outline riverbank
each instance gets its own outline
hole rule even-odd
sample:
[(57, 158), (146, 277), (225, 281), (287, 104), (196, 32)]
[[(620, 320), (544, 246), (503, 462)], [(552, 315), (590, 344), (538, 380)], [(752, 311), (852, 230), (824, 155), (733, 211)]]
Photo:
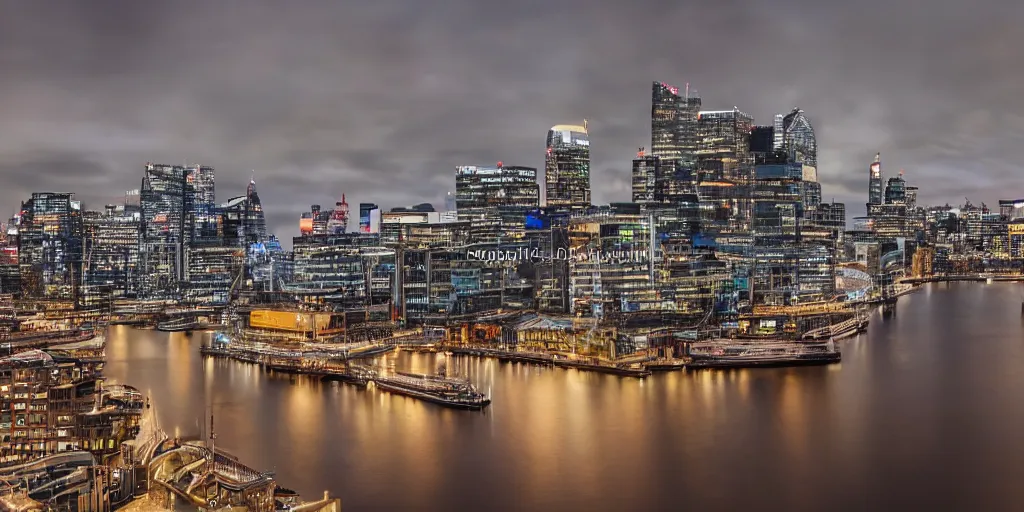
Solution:
[[(485, 413), (467, 413), (434, 406), (420, 401), (299, 376), (274, 375), (248, 364), (199, 357), (200, 338), (115, 328), (109, 333), (107, 373), (156, 395), (163, 424), (188, 436), (198, 435), (197, 419), (216, 414), (217, 444), (256, 468), (272, 468), (282, 483), (313, 499), (326, 489), (343, 498), (345, 510), (636, 510), (676, 510), (683, 495), (688, 507), (703, 509), (834, 509), (839, 502), (856, 509), (951, 508), (1006, 509), (997, 505), (1024, 498), (1009, 469), (1024, 464), (1024, 453), (1010, 449), (1024, 421), (1016, 390), (1024, 387), (1020, 288), (1013, 284), (927, 285), (896, 304), (890, 318), (872, 308), (868, 335), (842, 342), (843, 361), (840, 365), (729, 371), (669, 372), (638, 380), (580, 371), (550, 371), (539, 365), (502, 364), (495, 358), (449, 357), (448, 369), (471, 379), (494, 400)], [(442, 355), (401, 351), (388, 357), (398, 370), (431, 373)], [(958, 465), (922, 465), (922, 454), (938, 453)], [(687, 468), (687, 478), (679, 479), (679, 467)], [(920, 425), (942, 425), (919, 432)]]

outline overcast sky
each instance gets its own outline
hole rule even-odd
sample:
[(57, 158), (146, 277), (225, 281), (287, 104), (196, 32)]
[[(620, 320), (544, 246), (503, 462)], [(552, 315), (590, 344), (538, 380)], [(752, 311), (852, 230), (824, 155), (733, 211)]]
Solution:
[(455, 165), (505, 163), (542, 167), (546, 131), (553, 124), (590, 122), (593, 198), (598, 203), (629, 200), (629, 164), (638, 146), (649, 146), (650, 81), (658, 80), (698, 90), (706, 110), (738, 107), (768, 125), (772, 114), (803, 107), (817, 131), (823, 197), (846, 202), (851, 216), (864, 212), (868, 164), (879, 150), (887, 176), (903, 168), (925, 203), (987, 202), (1024, 196), (1024, 101), (1021, 94), (1024, 75), (1024, 1), (742, 1), (485, 0), (183, 1), (90, 1), (0, 0), (0, 210), (5, 218), (33, 191), (72, 191), (91, 209), (122, 198), (125, 190), (139, 188), (145, 162), (198, 163), (215, 166), (218, 201), (242, 194), (253, 169), (271, 230), (287, 241), (298, 232), (298, 215), (312, 203), (331, 205), (344, 191), (350, 204), (373, 201), (385, 207), (425, 202), (442, 205), (445, 191), (453, 189)]

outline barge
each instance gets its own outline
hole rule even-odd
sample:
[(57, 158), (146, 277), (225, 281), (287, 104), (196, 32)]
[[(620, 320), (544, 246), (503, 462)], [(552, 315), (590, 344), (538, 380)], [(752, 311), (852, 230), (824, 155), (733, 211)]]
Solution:
[(776, 342), (747, 343), (731, 341), (707, 342), (691, 346), (689, 355), (691, 359), (686, 369), (738, 368), (779, 367), (834, 364), (841, 361), (841, 353), (832, 340), (823, 343), (774, 341)]
[(554, 366), (562, 368), (570, 368), (585, 371), (590, 371), (626, 377), (644, 378), (651, 375), (651, 371), (639, 364), (630, 365), (614, 364), (606, 364), (589, 362), (555, 357), (553, 361)]
[(378, 375), (372, 378), (374, 385), (387, 392), (419, 399), (442, 406), (460, 409), (480, 410), (490, 405), (491, 401), (486, 395), (477, 391), (473, 385), (467, 381), (449, 378), (442, 375), (435, 376), (398, 372), (391, 376)]

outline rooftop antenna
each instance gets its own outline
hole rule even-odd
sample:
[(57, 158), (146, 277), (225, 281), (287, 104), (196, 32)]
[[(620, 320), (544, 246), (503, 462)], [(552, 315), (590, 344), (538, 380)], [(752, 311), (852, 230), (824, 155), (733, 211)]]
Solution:
[(689, 84), (687, 81), (685, 84), (685, 98), (688, 99), (689, 97)]
[(876, 153), (875, 159), (874, 161), (875, 163), (879, 163), (880, 161), (880, 152)]
[(588, 121), (589, 120), (585, 119), (583, 121), (583, 126), (585, 131), (588, 133)]

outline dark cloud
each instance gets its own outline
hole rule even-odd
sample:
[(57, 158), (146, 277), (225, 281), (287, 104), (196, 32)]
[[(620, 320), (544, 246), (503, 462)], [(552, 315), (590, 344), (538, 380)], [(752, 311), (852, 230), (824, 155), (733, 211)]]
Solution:
[(862, 213), (869, 160), (880, 150), (887, 175), (903, 168), (925, 202), (987, 201), (1024, 194), (1018, 163), (1024, 160), (1024, 104), (1020, 99), (1024, 37), (1014, 24), (1024, 16), (1021, 2), (894, 1), (816, 2), (809, 0), (688, 2), (591, 0), (493, 2), (376, 0), (372, 2), (310, 1), (288, 3), (225, 0), (218, 2), (0, 2), (0, 209), (12, 209), (33, 190), (73, 189), (90, 206), (110, 201), (124, 190), (138, 188), (144, 162), (201, 163), (216, 166), (218, 195), (222, 200), (242, 193), (253, 169), (273, 230), (286, 239), (297, 231), (295, 216), (310, 203), (332, 204), (344, 191), (350, 202), (373, 201), (387, 207), (428, 201), (440, 204), (452, 184), (455, 165), (505, 163), (542, 167), (545, 130), (553, 124), (591, 121), (594, 201), (627, 200), (629, 162), (636, 147), (649, 145), (649, 81), (688, 82), (709, 109), (740, 107), (762, 123), (797, 104), (806, 110), (818, 131), (823, 194), (848, 203), (851, 215)]

